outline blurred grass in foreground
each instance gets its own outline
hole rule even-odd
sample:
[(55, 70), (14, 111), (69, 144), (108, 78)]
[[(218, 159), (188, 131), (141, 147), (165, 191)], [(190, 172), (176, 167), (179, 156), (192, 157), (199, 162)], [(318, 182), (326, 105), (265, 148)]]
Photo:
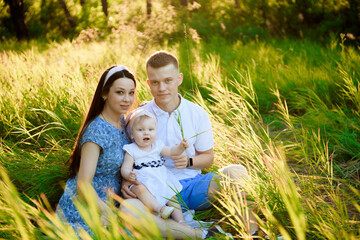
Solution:
[[(243, 210), (245, 200), (258, 203), (257, 215), (264, 233), (273, 238), (280, 233), (286, 239), (358, 239), (360, 219), (359, 194), (359, 129), (359, 80), (360, 54), (351, 48), (338, 49), (336, 43), (326, 48), (306, 41), (281, 40), (272, 42), (258, 42), (226, 44), (223, 40), (217, 38), (208, 43), (191, 41), (186, 44), (165, 45), (161, 48), (168, 50), (179, 56), (185, 79), (181, 89), (184, 96), (195, 101), (207, 110), (212, 120), (215, 138), (216, 168), (239, 163), (246, 165), (251, 175), (246, 185), (247, 198), (237, 195), (234, 189), (240, 188), (236, 182), (223, 184), (236, 187), (220, 193), (217, 208), (199, 213), (200, 218), (219, 221), (233, 235), (246, 237), (248, 233), (246, 223), (242, 224), (235, 212)], [(101, 74), (106, 68), (114, 64), (124, 64), (134, 71), (138, 80), (138, 94), (140, 101), (152, 99), (145, 82), (144, 63), (148, 55), (159, 48), (141, 47), (126, 39), (99, 42), (79, 43), (54, 43), (45, 47), (33, 43), (31, 47), (21, 51), (4, 51), (0, 53), (0, 138), (0, 156), (2, 177), (0, 183), (0, 200), (1, 230), (0, 237), (8, 239), (77, 239), (75, 232), (60, 222), (51, 210), (61, 195), (66, 176), (65, 162), (68, 158), (84, 113)], [(96, 208), (82, 209), (84, 216), (92, 222), (96, 239), (106, 235), (111, 239), (129, 238), (119, 227), (125, 222), (115, 208), (111, 219), (112, 225), (108, 230), (99, 224)], [(159, 238), (157, 234), (141, 227), (149, 224), (126, 218), (127, 228), (134, 231), (134, 236), (145, 239)], [(83, 233), (83, 239), (90, 238)]]

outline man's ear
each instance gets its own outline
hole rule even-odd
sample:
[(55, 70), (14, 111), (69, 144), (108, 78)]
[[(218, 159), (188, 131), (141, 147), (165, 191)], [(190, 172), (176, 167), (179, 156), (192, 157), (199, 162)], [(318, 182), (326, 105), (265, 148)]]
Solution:
[(179, 73), (179, 85), (178, 86), (182, 84), (183, 80), (183, 73)]
[(146, 81), (148, 86), (150, 87), (150, 80), (148, 78)]

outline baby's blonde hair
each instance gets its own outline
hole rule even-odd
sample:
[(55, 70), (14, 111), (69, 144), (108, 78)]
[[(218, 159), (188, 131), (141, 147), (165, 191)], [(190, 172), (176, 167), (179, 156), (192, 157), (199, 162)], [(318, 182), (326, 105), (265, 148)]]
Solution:
[(134, 118), (132, 124), (131, 122), (131, 126), (130, 130), (133, 131), (133, 127), (140, 122), (141, 122), (146, 119), (154, 119), (155, 123), (155, 125), (157, 125), (156, 123), (156, 119), (153, 118), (147, 115), (141, 115), (139, 116)]
[[(156, 116), (152, 113), (147, 110), (143, 109), (137, 109), (130, 113), (126, 120), (126, 129), (128, 136), (131, 136), (131, 132), (134, 124), (146, 118), (146, 117), (154, 119), (156, 124)], [(140, 119), (137, 121), (138, 117)]]

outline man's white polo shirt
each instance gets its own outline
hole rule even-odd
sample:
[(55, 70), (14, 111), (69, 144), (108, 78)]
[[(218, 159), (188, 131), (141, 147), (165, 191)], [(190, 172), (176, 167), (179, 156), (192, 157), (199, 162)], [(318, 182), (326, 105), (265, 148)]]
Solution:
[[(181, 101), (179, 107), (169, 115), (169, 114), (158, 107), (154, 100), (154, 99), (141, 108), (143, 108), (155, 114), (157, 121), (157, 139), (163, 141), (165, 145), (171, 147), (181, 142), (182, 140), (181, 128), (177, 121), (180, 112), (184, 135), (190, 146), (184, 153), (188, 156), (195, 156), (195, 149), (200, 152), (209, 150), (213, 148), (214, 143), (211, 123), (208, 115), (204, 109), (197, 105), (185, 99), (179, 94)], [(202, 172), (201, 170), (188, 168), (182, 169), (175, 169), (173, 160), (169, 158), (166, 158), (165, 164), (174, 174), (179, 180), (193, 177)], [(197, 134), (201, 135), (196, 136)]]

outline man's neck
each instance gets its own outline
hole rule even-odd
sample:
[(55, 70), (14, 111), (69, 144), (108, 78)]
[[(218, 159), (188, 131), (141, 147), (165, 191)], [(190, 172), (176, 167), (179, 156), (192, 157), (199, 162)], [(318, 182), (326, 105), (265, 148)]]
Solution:
[(168, 113), (169, 113), (169, 115), (175, 110), (177, 109), (181, 102), (181, 98), (179, 94), (176, 99), (176, 100), (173, 101), (167, 104), (158, 104), (155, 98), (155, 102), (159, 108)]

